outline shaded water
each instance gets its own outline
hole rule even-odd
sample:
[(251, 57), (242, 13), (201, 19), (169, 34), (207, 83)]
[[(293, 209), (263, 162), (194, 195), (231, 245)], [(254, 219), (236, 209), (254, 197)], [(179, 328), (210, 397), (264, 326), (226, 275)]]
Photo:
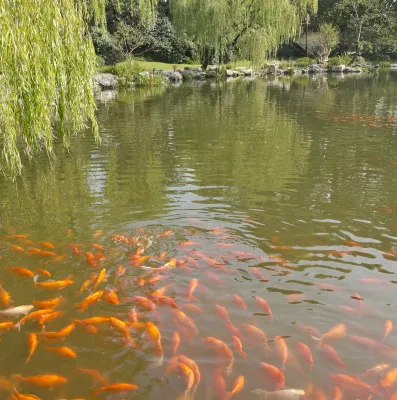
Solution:
[[(393, 332), (381, 343), (363, 349), (349, 337), (360, 336), (382, 341), (385, 320), (396, 322), (395, 279), (397, 240), (397, 164), (397, 74), (392, 71), (374, 76), (329, 77), (242, 81), (219, 84), (208, 82), (171, 88), (163, 93), (140, 91), (119, 95), (115, 101), (97, 104), (103, 142), (99, 148), (89, 136), (75, 141), (71, 154), (57, 153), (58, 161), (51, 170), (45, 157), (27, 166), (17, 185), (0, 181), (0, 227), (4, 238), (0, 243), (1, 281), (14, 300), (13, 306), (63, 295), (63, 317), (47, 324), (46, 331), (57, 331), (75, 319), (106, 315), (128, 321), (128, 313), (135, 304), (139, 321), (153, 321), (160, 329), (165, 362), (161, 365), (155, 343), (139, 329), (130, 329), (139, 349), (132, 349), (109, 324), (99, 326), (99, 333), (89, 333), (79, 325), (63, 342), (40, 343), (30, 362), (25, 365), (28, 349), (27, 334), (39, 331), (37, 323), (29, 320), (19, 331), (4, 332), (0, 344), (0, 375), (10, 379), (11, 374), (31, 375), (54, 373), (69, 378), (69, 383), (51, 391), (23, 383), (20, 387), (24, 393), (35, 393), (43, 399), (90, 397), (90, 389), (99, 385), (75, 368), (95, 368), (111, 381), (139, 384), (139, 389), (130, 394), (100, 394), (98, 398), (176, 399), (187, 387), (177, 370), (163, 377), (172, 353), (172, 334), (179, 329), (181, 342), (178, 352), (196, 361), (202, 374), (195, 399), (221, 399), (219, 379), (214, 385), (214, 370), (220, 367), (229, 392), (237, 375), (245, 375), (245, 389), (234, 398), (254, 399), (251, 389), (275, 390), (275, 384), (260, 365), (262, 361), (281, 367), (282, 361), (276, 351), (266, 354), (263, 343), (249, 337), (245, 323), (265, 331), (270, 348), (275, 349), (275, 336), (284, 336), (289, 352), (285, 373), (286, 388), (305, 389), (310, 382), (330, 399), (333, 385), (327, 374), (338, 373), (357, 375), (381, 362), (397, 367), (397, 340)], [(74, 307), (94, 290), (79, 291), (81, 284), (104, 267), (109, 277), (99, 288), (116, 289), (121, 305), (112, 305), (100, 300), (81, 313)], [(31, 278), (21, 277), (7, 270), (8, 265), (47, 269), (57, 281), (73, 274), (74, 285), (51, 293), (34, 285)], [(346, 368), (330, 360), (302, 325), (310, 325), (323, 334), (340, 322), (346, 325), (346, 337), (325, 342), (335, 348)], [(199, 332), (195, 339), (167, 304), (152, 295), (154, 290), (161, 288), (192, 318)], [(213, 335), (230, 346), (234, 354), (232, 373), (225, 375), (231, 360), (217, 357), (200, 339)], [(70, 346), (78, 355), (77, 359), (63, 359), (43, 349), (47, 346)], [(41, 248), (37, 241), (51, 241), (57, 256), (32, 255), (28, 248)], [(315, 362), (312, 371), (296, 349), (298, 341), (309, 345)], [(214, 305), (226, 307), (235, 330), (231, 333)], [(247, 358), (242, 358), (232, 345), (232, 336), (240, 333)], [(150, 296), (157, 307), (150, 312), (132, 296)], [(267, 300), (272, 310), (272, 319), (256, 302), (254, 295)], [(188, 285), (195, 277), (199, 284), (191, 302), (187, 300)], [(160, 273), (144, 267), (159, 268), (175, 257), (177, 265)], [(232, 293), (241, 296), (248, 307), (245, 311), (234, 303)], [(96, 270), (86, 262), (86, 252), (94, 253)], [(31, 242), (7, 237), (14, 234), (26, 234)], [(154, 285), (146, 282), (157, 275), (167, 277)], [(139, 249), (151, 259), (137, 261)], [(345, 393), (345, 398), (368, 398), (364, 395)], [(125, 266), (126, 274), (117, 277), (117, 266)], [(188, 303), (201, 307), (203, 314), (188, 307)], [(21, 246), (25, 252), (18, 252), (12, 245)]]

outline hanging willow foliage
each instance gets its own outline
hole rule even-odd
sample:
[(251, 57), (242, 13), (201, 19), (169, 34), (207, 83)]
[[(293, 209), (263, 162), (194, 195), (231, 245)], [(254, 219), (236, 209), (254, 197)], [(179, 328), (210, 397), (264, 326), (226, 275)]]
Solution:
[(216, 56), (221, 58), (223, 50), (229, 46), (238, 47), (242, 55), (256, 63), (260, 63), (265, 55), (273, 53), (281, 43), (295, 37), (299, 30), (302, 18), (307, 12), (309, 6), (313, 11), (317, 11), (317, 0), (170, 0), (170, 4), (174, 23), (178, 30), (192, 38), (204, 52), (208, 48), (213, 49)]
[(62, 139), (65, 148), (69, 146), (71, 136), (84, 128), (88, 120), (95, 136), (99, 138), (97, 124), (95, 118), (95, 107), (92, 88), (92, 78), (95, 66), (95, 55), (90, 38), (85, 25), (82, 4), (73, 0), (0, 0), (0, 140), (2, 163), (1, 168), (3, 172), (14, 176), (20, 172), (22, 167), (20, 151), (24, 151), (30, 158), (43, 148), (52, 156), (55, 133)]

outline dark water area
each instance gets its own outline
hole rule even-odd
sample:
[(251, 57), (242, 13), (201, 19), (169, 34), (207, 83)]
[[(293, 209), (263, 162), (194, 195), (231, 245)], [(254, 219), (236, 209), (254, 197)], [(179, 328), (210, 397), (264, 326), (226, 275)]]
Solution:
[[(104, 385), (77, 368), (97, 369), (111, 383), (133, 383), (140, 387), (130, 392), (98, 392), (98, 399), (260, 399), (252, 390), (301, 389), (307, 392), (269, 393), (268, 398), (337, 399), (334, 382), (343, 389), (343, 399), (387, 398), (397, 389), (397, 374), (384, 377), (385, 371), (397, 367), (397, 339), (390, 324), (397, 323), (395, 293), (397, 256), (397, 70), (374, 75), (305, 77), (192, 83), (166, 89), (140, 90), (118, 94), (114, 100), (97, 103), (102, 142), (99, 147), (90, 135), (75, 140), (69, 154), (58, 148), (51, 168), (45, 155), (25, 166), (22, 177), (16, 183), (0, 180), (0, 282), (14, 302), (0, 306), (1, 310), (37, 301), (62, 297), (62, 301), (54, 310), (63, 313), (45, 325), (44, 332), (57, 331), (74, 322), (73, 332), (61, 341), (47, 340), (35, 318), (23, 323), (20, 330), (3, 331), (0, 340), (0, 398), (6, 399), (19, 374), (25, 377), (44, 374), (57, 374), (69, 380), (51, 390), (27, 382), (17, 383), (20, 392), (36, 394), (41, 399), (91, 398), (91, 391)], [(50, 271), (52, 277), (39, 277), (37, 281), (73, 279), (69, 287), (50, 291), (34, 283), (33, 278), (8, 269), (12, 266)], [(389, 365), (362, 376), (359, 385), (332, 374), (359, 375), (379, 364)], [(67, 346), (77, 353), (77, 358), (63, 358), (45, 348)], [(29, 363), (24, 364), (29, 353), (28, 335), (36, 332), (39, 344)], [(103, 290), (99, 299), (82, 312), (77, 307), (88, 295)], [(183, 357), (172, 357), (175, 353), (192, 359), (201, 373), (201, 381)], [(110, 320), (97, 324), (81, 324), (82, 319), (106, 316)], [(244, 376), (245, 388), (230, 395), (238, 376)], [(104, 298), (115, 288), (120, 304), (112, 304)], [(313, 366), (302, 353), (304, 343), (313, 355)], [(0, 322), (17, 321), (24, 316), (10, 317), (0, 313)], [(95, 287), (95, 278), (106, 268), (106, 278)], [(313, 338), (337, 326), (335, 331), (318, 341)], [(109, 317), (123, 321), (125, 328), (119, 330)], [(234, 336), (241, 340), (243, 351), (236, 350)], [(91, 285), (80, 291), (81, 285), (92, 277)], [(175, 338), (179, 335), (181, 343), (174, 353)], [(189, 383), (194, 385), (185, 395)]]

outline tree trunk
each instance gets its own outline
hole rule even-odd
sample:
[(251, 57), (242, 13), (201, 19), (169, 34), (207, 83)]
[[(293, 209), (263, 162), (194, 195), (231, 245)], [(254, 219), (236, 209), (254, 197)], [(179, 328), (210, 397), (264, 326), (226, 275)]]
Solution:
[(360, 46), (362, 30), (362, 21), (359, 26), (358, 36), (357, 36), (356, 53), (359, 57), (360, 55)]

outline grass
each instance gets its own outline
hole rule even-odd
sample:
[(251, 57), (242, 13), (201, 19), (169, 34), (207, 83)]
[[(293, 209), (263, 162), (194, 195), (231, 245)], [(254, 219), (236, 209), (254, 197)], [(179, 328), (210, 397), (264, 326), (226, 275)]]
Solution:
[[(173, 70), (176, 65), (176, 69), (182, 69), (182, 71), (185, 67), (194, 68), (199, 68), (201, 65), (187, 64), (170, 64), (166, 63), (156, 62), (137, 60), (133, 60), (134, 66), (138, 67), (140, 71), (152, 71), (153, 69), (158, 70)], [(105, 66), (99, 68), (99, 72), (107, 72), (114, 68), (114, 66)], [(128, 60), (117, 64), (116, 65), (121, 67), (130, 65), (132, 61)]]

